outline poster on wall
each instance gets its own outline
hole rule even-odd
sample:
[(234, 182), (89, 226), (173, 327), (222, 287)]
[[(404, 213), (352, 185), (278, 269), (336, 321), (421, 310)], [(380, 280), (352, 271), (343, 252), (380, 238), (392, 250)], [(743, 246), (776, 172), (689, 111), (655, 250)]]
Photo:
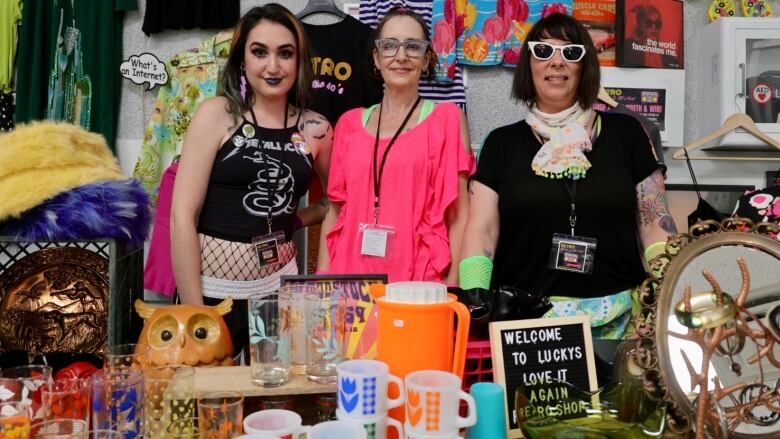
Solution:
[(572, 16), (580, 21), (588, 31), (598, 52), (599, 65), (604, 66), (615, 66), (616, 27), (616, 0), (575, 0), (573, 4), (573, 11)]
[(617, 22), (617, 65), (625, 67), (637, 67), (675, 69), (684, 69), (683, 42), (683, 2), (679, 0), (617, 0), (616, 8)]
[(662, 132), (665, 127), (666, 89), (648, 89), (625, 87), (605, 87), (608, 94), (618, 103), (629, 109), (633, 112), (643, 116), (657, 125)]
[(674, 147), (683, 146), (685, 79), (685, 71), (676, 69), (637, 69), (613, 67), (601, 67), (601, 84), (618, 104), (655, 122), (659, 128), (663, 146), (668, 147)]

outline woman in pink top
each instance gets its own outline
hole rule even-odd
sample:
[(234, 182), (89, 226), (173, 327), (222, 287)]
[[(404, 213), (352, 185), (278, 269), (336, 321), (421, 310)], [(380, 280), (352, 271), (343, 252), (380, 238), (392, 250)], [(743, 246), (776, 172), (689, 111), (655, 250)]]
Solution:
[(378, 25), (373, 56), (374, 67), (384, 80), (385, 92), (381, 103), (372, 107), (353, 109), (339, 119), (335, 131), (327, 194), (333, 204), (323, 223), (318, 267), (320, 271), (332, 273), (387, 273), (389, 281), (417, 280), (457, 282), (457, 264), (452, 264), (459, 251), (468, 208), (467, 179), (475, 162), (469, 148), (467, 121), (461, 110), (453, 104), (422, 101), (417, 90), (421, 76), (434, 74), (436, 62), (427, 28), (419, 16), (404, 7), (388, 13)]

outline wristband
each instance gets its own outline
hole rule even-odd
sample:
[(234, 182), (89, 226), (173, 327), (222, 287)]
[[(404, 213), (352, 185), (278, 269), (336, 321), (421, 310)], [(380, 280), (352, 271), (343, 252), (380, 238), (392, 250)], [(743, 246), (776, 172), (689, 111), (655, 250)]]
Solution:
[(493, 268), (493, 262), (485, 256), (479, 255), (469, 257), (462, 260), (459, 265), (459, 282), (461, 289), (466, 290), (476, 288), (489, 289)]
[(646, 248), (644, 252), (645, 262), (649, 263), (656, 257), (661, 254), (665, 252), (666, 241), (658, 241), (653, 243)]

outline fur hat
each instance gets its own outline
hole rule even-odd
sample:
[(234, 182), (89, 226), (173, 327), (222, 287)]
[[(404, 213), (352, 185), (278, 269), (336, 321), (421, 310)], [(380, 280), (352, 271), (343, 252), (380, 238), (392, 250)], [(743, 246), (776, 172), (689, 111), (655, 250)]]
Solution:
[(106, 181), (126, 180), (122, 173), (117, 160), (110, 151), (105, 140), (101, 135), (89, 132), (77, 126), (65, 123), (43, 122), (34, 122), (27, 125), (18, 126), (15, 130), (0, 136), (0, 201), (0, 221), (19, 216), (24, 212), (63, 192), (85, 184)]

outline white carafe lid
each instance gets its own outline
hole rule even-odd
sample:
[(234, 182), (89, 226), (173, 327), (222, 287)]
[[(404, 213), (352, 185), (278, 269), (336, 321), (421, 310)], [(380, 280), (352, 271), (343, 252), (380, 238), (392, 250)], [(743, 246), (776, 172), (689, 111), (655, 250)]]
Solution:
[(435, 282), (411, 281), (405, 282), (395, 282), (387, 284), (385, 298), (388, 302), (430, 304), (435, 303), (443, 303), (447, 301), (447, 285)]

